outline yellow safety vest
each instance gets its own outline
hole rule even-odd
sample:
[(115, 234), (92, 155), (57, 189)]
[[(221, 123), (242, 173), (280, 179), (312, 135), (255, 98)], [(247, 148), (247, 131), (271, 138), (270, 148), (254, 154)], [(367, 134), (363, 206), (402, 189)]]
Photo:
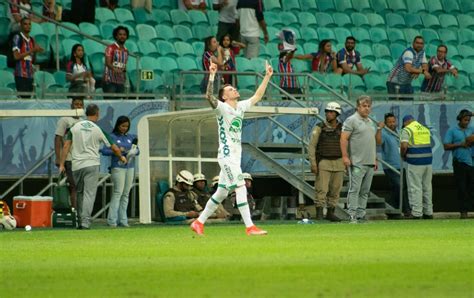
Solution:
[(416, 121), (414, 121), (404, 128), (410, 136), (407, 153), (406, 159), (407, 163), (418, 165), (427, 165), (432, 163), (432, 155), (430, 133), (429, 129), (422, 125)]

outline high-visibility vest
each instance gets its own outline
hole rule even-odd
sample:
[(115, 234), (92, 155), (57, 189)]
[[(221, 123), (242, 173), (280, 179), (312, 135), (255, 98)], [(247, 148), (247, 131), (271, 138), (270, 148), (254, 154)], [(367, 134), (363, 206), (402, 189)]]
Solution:
[(407, 152), (406, 158), (406, 162), (410, 164), (417, 165), (425, 165), (432, 164), (432, 151), (431, 146), (430, 133), (429, 129), (422, 125), (416, 121), (414, 121), (404, 128), (410, 136)]

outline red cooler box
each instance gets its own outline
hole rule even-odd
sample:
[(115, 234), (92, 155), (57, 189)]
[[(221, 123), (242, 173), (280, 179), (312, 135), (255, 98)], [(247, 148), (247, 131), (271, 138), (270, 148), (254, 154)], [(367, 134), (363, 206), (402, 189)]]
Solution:
[(24, 227), (27, 225), (34, 227), (51, 227), (52, 225), (51, 217), (53, 212), (52, 207), (52, 202), (53, 198), (48, 196), (16, 196), (13, 200), (13, 214), (17, 222), (17, 227)]

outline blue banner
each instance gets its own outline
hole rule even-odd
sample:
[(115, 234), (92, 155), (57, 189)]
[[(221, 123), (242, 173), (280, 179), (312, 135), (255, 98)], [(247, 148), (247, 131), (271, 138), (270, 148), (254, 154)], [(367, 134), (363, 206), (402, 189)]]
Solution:
[[(18, 175), (23, 174), (47, 153), (54, 149), (54, 142), (56, 126), (59, 117), (25, 117), (21, 118), (0, 118), (0, 139), (1, 143), (0, 156), (0, 176)], [(130, 133), (137, 134), (136, 130), (139, 119), (145, 115), (166, 112), (169, 110), (169, 100), (156, 100), (150, 101), (146, 100), (128, 101), (101, 100), (92, 102), (99, 106), (100, 112), (100, 118), (97, 124), (107, 132), (112, 132), (116, 119), (122, 115), (128, 116), (131, 120), (131, 124)], [(14, 100), (16, 101), (2, 101), (1, 106), (3, 110), (14, 109), (23, 109), (27, 110), (40, 109), (70, 109), (70, 101), (50, 101), (46, 100), (32, 101)], [(110, 162), (110, 158), (103, 157), (101, 164), (101, 172), (107, 171)], [(34, 173), (43, 174), (47, 172), (47, 165), (45, 165)], [(90, 102), (85, 100), (85, 106)]]

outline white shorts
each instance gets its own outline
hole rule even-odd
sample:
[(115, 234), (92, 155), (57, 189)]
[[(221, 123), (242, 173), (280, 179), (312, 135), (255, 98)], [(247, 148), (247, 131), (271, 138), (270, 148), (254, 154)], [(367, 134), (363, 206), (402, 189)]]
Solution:
[(238, 187), (245, 185), (245, 181), (244, 181), (241, 168), (239, 163), (233, 161), (227, 158), (217, 159), (221, 170), (219, 175), (219, 179), (218, 186), (224, 188), (230, 191)]

